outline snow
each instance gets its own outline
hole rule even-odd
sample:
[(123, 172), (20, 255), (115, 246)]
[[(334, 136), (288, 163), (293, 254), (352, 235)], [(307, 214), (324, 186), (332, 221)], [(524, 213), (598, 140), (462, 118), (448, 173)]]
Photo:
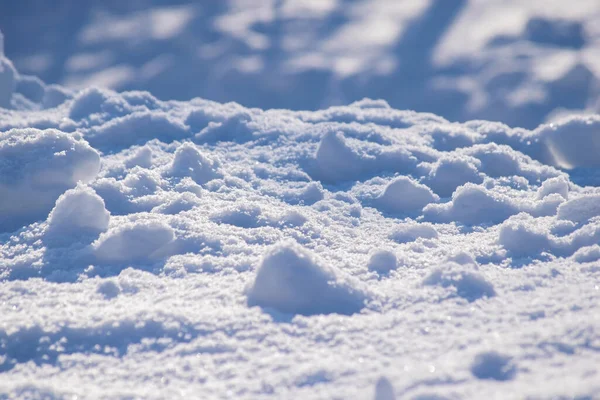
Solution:
[(205, 156), (198, 151), (193, 143), (185, 143), (176, 150), (172, 164), (168, 172), (172, 176), (181, 177), (186, 176), (190, 176), (193, 181), (201, 185), (220, 176), (218, 171), (219, 165), (218, 160), (214, 161)]
[(313, 1), (186, 3), (171, 7), (146, 0), (120, 4), (66, 1), (54, 3), (0, 2), (0, 26), (5, 34), (7, 56), (0, 55), (0, 398), (133, 398), (346, 399), (595, 398), (599, 397), (600, 196), (598, 92), (598, 2), (441, 0), (392, 2)]
[(510, 357), (493, 351), (478, 354), (475, 358), (471, 367), (471, 370), (474, 376), (480, 379), (491, 379), (501, 381), (512, 380), (516, 374), (517, 368), (512, 363)]
[(423, 281), (423, 285), (438, 286), (449, 289), (446, 295), (451, 296), (456, 295), (471, 302), (484, 297), (490, 298), (496, 296), (496, 292), (493, 285), (485, 277), (478, 273), (475, 265), (463, 265), (452, 262), (447, 262), (435, 270)]
[(106, 209), (103, 199), (94, 192), (91, 188), (79, 184), (76, 188), (68, 190), (57, 199), (56, 204), (48, 216), (48, 224), (47, 237), (50, 241), (59, 243), (71, 240), (80, 240), (85, 237), (92, 237), (92, 240), (97, 238), (99, 234), (106, 231), (109, 225), (110, 214)]
[(248, 305), (271, 308), (283, 313), (309, 315), (337, 313), (338, 314), (349, 315), (360, 312), (369, 296), (352, 278), (344, 276), (342, 272), (337, 270), (318, 259), (312, 254), (295, 243), (282, 243), (276, 245), (267, 251), (256, 272), (255, 280), (248, 290)]
[(371, 252), (368, 263), (368, 269), (376, 272), (381, 275), (385, 275), (398, 268), (398, 261), (396, 256), (393, 251), (385, 249), (376, 249)]
[(547, 196), (555, 193), (560, 195), (566, 200), (568, 200), (569, 192), (569, 183), (567, 179), (563, 176), (559, 176), (545, 180), (540, 187), (537, 192), (537, 199), (543, 199)]
[(433, 166), (426, 181), (431, 188), (441, 197), (450, 197), (458, 187), (470, 182), (478, 184), (484, 183), (482, 175), (478, 172), (480, 167), (481, 162), (475, 158), (469, 157), (464, 157), (452, 156), (450, 157), (441, 157)]
[(161, 257), (170, 244), (175, 240), (175, 234), (172, 228), (164, 222), (150, 219), (144, 219), (131, 223), (124, 223), (102, 234), (92, 245), (94, 253), (99, 262), (119, 262), (146, 261)]
[(14, 92), (16, 88), (16, 72), (11, 62), (3, 56), (1, 52), (0, 53), (0, 106), (5, 107), (10, 106), (10, 101)]
[(87, 142), (76, 135), (72, 135), (53, 129), (43, 131), (33, 128), (17, 129), (6, 130), (0, 137), (0, 187), (2, 194), (0, 201), (0, 231), (8, 232), (45, 217), (52, 208), (57, 198), (66, 190), (76, 185), (78, 181), (87, 182), (93, 179), (100, 169), (100, 156)]
[(383, 211), (390, 213), (403, 214), (410, 214), (419, 213), (427, 205), (438, 201), (439, 197), (432, 192), (427, 186), (420, 184), (412, 179), (407, 177), (400, 177), (395, 179), (386, 186), (382, 194), (376, 200), (376, 206)]
[(433, 239), (438, 238), (438, 233), (435, 228), (435, 227), (430, 224), (426, 223), (407, 223), (403, 224), (399, 224), (393, 231), (390, 236), (391, 239), (398, 243), (404, 243), (411, 242), (415, 241), (420, 238), (429, 239)]
[(508, 219), (503, 223), (499, 231), (498, 242), (513, 255), (532, 255), (540, 253), (545, 250), (548, 250), (551, 245), (550, 240), (547, 233), (536, 224), (536, 220), (528, 214), (522, 213)]
[(375, 400), (395, 400), (396, 398), (393, 387), (387, 378), (381, 377), (377, 382), (375, 392)]
[(5, 35), (5, 52), (23, 75), (39, 75), (43, 81), (76, 89), (105, 85), (117, 90), (148, 90), (161, 99), (188, 100), (197, 96), (220, 102), (235, 101), (248, 107), (315, 110), (360, 100), (364, 97), (385, 99), (393, 108), (432, 112), (454, 121), (491, 120), (531, 129), (570, 113), (593, 113), (598, 111), (598, 32), (599, 5), (593, 0), (582, 0), (573, 5), (560, 0), (537, 0), (526, 2), (514, 0), (407, 0), (392, 5), (386, 0), (363, 2), (286, 0), (277, 3), (234, 0), (225, 3), (177, 1), (140, 0), (130, 4), (105, 3), (99, 4), (64, 0), (58, 8), (30, 0), (14, 4), (8, 1), (0, 9), (0, 26)]
[(557, 218), (560, 219), (569, 220), (578, 223), (585, 223), (590, 219), (600, 214), (600, 193), (596, 194), (587, 194), (570, 200), (561, 204), (558, 209)]
[(439, 204), (432, 204), (426, 207), (423, 211), (425, 218), (433, 222), (438, 222), (455, 221), (469, 225), (474, 225), (486, 223), (498, 223), (503, 221), (511, 215), (516, 213), (518, 209), (518, 205), (511, 199), (497, 192), (488, 190), (484, 186), (468, 183), (458, 188), (453, 194), (450, 202)]
[(576, 116), (568, 117), (557, 122), (543, 126), (537, 129), (536, 133), (544, 142), (555, 165), (568, 169), (572, 169), (578, 167), (597, 167), (600, 162), (597, 155), (600, 150), (600, 143), (598, 143), (597, 134), (600, 124), (600, 117), (594, 115), (592, 116)]

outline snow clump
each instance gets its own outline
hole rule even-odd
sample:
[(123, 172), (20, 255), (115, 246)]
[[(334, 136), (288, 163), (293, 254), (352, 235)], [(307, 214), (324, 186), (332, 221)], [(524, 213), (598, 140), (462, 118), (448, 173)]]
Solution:
[(397, 269), (398, 263), (395, 253), (389, 250), (385, 249), (376, 249), (370, 253), (368, 264), (368, 269), (376, 272), (381, 275), (387, 274), (393, 270)]
[(48, 230), (47, 234), (51, 241), (58, 243), (62, 243), (83, 238), (97, 238), (99, 234), (106, 231), (109, 225), (110, 213), (106, 210), (104, 200), (99, 196), (90, 187), (80, 184), (75, 188), (67, 191), (59, 197), (54, 208), (51, 212), (48, 218)]
[(474, 270), (474, 266), (470, 265), (465, 266), (452, 262), (447, 262), (432, 272), (423, 282), (426, 285), (440, 286), (446, 288), (451, 288), (453, 293), (471, 302), (485, 297), (490, 298), (496, 296), (496, 292), (493, 285), (483, 276)]
[(11, 231), (41, 219), (45, 219), (59, 196), (67, 190), (74, 187), (79, 181), (88, 182), (96, 176), (100, 168), (100, 156), (86, 141), (54, 129), (42, 130), (31, 128), (13, 129), (0, 135), (0, 207), (0, 232)]
[(248, 305), (274, 309), (282, 313), (309, 315), (334, 313), (348, 315), (359, 312), (365, 305), (367, 294), (355, 281), (338, 270), (328, 265), (314, 254), (295, 243), (287, 241), (276, 245), (267, 251), (258, 267), (254, 281), (247, 291)]
[(99, 261), (108, 262), (129, 262), (133, 261), (142, 262), (150, 261), (165, 256), (169, 246), (175, 239), (175, 234), (173, 229), (169, 225), (164, 222), (153, 220), (142, 220), (131, 223), (124, 223), (113, 228), (104, 233), (92, 244), (95, 255)]
[(375, 201), (376, 206), (382, 211), (393, 214), (412, 214), (419, 213), (427, 205), (439, 201), (439, 197), (435, 194), (426, 186), (415, 181), (415, 180), (405, 176), (402, 176), (395, 179), (386, 186), (383, 192)]

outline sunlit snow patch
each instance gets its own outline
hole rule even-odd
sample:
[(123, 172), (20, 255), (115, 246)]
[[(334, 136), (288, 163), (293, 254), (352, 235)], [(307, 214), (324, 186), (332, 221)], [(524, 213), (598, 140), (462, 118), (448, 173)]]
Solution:
[(494, 286), (479, 273), (475, 271), (475, 266), (471, 265), (462, 265), (452, 262), (447, 262), (435, 270), (422, 282), (426, 285), (431, 285), (440, 286), (446, 288), (451, 288), (455, 294), (471, 302), (486, 297), (494, 297), (496, 293)]
[(408, 177), (402, 176), (395, 179), (385, 187), (384, 191), (375, 201), (376, 207), (385, 212), (395, 214), (412, 214), (419, 213), (427, 205), (439, 201), (439, 197), (430, 190), (427, 186), (423, 185)]
[(150, 261), (163, 256), (169, 245), (174, 241), (175, 237), (173, 229), (164, 222), (152, 220), (142, 220), (134, 223), (127, 223), (117, 226), (102, 234), (98, 240), (92, 244), (95, 254), (99, 261), (109, 262)]
[(75, 136), (55, 130), (42, 130), (28, 128), (24, 129), (14, 129), (0, 135), (0, 231), (11, 231), (46, 217), (54, 205), (55, 201), (62, 193), (76, 185), (78, 181), (87, 182), (95, 177), (100, 167), (100, 158), (97, 152), (84, 141)]
[(98, 237), (98, 235), (108, 229), (110, 214), (106, 209), (103, 199), (94, 192), (92, 188), (79, 184), (76, 188), (69, 190), (59, 197), (54, 208), (51, 212), (48, 218), (48, 228), (46, 242), (54, 245), (67, 244), (73, 241), (91, 241)]
[(358, 283), (338, 270), (327, 265), (316, 256), (307, 250), (292, 242), (284, 242), (273, 247), (265, 254), (257, 271), (255, 279), (247, 291), (249, 305), (271, 308), (284, 313), (308, 315), (335, 313), (349, 315), (359, 312), (364, 306), (367, 296), (366, 292), (360, 287)]

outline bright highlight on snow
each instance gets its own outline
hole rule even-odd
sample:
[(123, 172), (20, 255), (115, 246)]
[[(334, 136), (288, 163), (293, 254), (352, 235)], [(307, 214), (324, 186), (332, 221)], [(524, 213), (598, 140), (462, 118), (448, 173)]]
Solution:
[[(572, 115), (531, 130), (485, 121), (452, 122), (434, 114), (394, 109), (383, 100), (365, 100), (315, 111), (267, 110), (205, 100), (163, 101), (144, 91), (117, 92), (93, 87), (73, 91), (19, 74), (4, 55), (0, 64), (0, 398), (134, 398), (339, 399), (597, 398), (600, 394), (600, 115)], [(526, 35), (537, 42), (577, 41), (578, 26), (565, 25), (558, 32), (543, 19), (528, 23)], [(172, 14), (154, 35), (165, 39), (176, 31), (182, 14)]]

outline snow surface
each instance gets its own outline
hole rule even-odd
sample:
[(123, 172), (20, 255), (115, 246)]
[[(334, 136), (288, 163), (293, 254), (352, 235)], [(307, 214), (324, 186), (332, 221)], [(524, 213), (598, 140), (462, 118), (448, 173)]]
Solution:
[[(148, 399), (181, 398), (319, 398), (412, 399), (513, 398), (560, 399), (600, 397), (600, 156), (600, 115), (572, 115), (530, 130), (481, 120), (458, 123), (433, 114), (393, 109), (385, 100), (365, 100), (315, 111), (266, 110), (196, 98), (188, 101), (162, 101), (145, 91), (118, 92), (91, 87), (75, 91), (18, 74), (8, 59), (1, 57), (0, 107), (0, 398), (141, 398)], [(158, 41), (179, 35), (187, 13), (156, 14), (149, 8), (136, 22), (101, 13), (86, 29), (85, 39), (118, 41), (136, 35), (139, 27), (157, 19), (161, 23), (147, 28)], [(526, 19), (526, 40), (586, 48), (577, 25)], [(247, 34), (254, 21), (241, 8), (217, 25), (260, 49), (263, 36)], [(282, 12), (328, 15), (336, 2), (287, 3)], [(343, 39), (359, 38), (371, 21), (349, 27)], [(81, 68), (98, 62), (97, 55), (69, 62)], [(362, 39), (371, 46), (385, 40), (374, 31)], [(390, 16), (422, 13), (422, 7), (407, 7)], [(447, 1), (448, 10), (465, 2)], [(434, 13), (429, 23), (445, 19)], [(100, 29), (110, 21), (115, 29)]]
[[(385, 99), (394, 108), (433, 112), (455, 122), (484, 118), (530, 129), (572, 113), (587, 114), (600, 111), (600, 3), (596, 0), (281, 0), (273, 1), (251, 0), (205, 1), (178, 0), (92, 1), (70, 0), (7, 0), (0, 2), (0, 28), (6, 36), (5, 52), (23, 74), (40, 76), (44, 81), (76, 89), (100, 86), (120, 90), (148, 90), (161, 100), (201, 97), (221, 102), (235, 101), (248, 107), (316, 110), (335, 105), (345, 105), (365, 97)], [(41, 94), (38, 86), (20, 79), (14, 89), (28, 99)], [(0, 88), (5, 86), (12, 68), (0, 60)], [(46, 99), (53, 105), (61, 92), (56, 91)], [(0, 104), (6, 104), (6, 92), (2, 93)]]

